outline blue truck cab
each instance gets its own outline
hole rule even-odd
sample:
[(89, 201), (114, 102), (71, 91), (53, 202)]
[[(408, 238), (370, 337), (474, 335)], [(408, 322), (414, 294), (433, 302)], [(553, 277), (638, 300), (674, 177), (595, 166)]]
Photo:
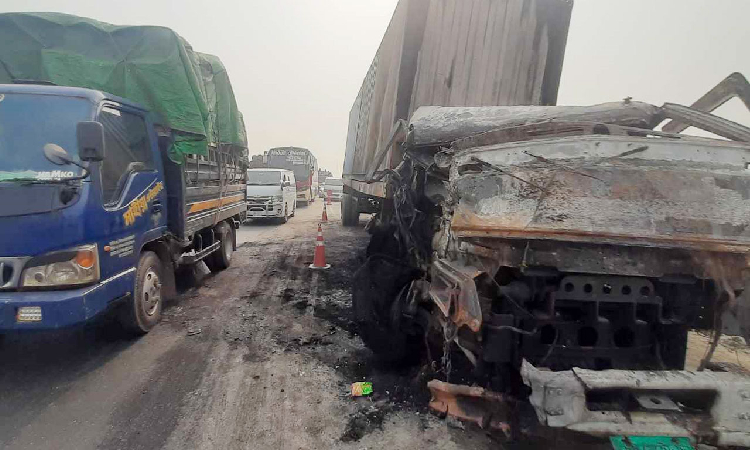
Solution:
[(218, 146), (208, 149), (207, 156), (192, 156), (178, 163), (168, 157), (173, 134), (143, 107), (124, 99), (91, 89), (40, 85), (0, 85), (0, 334), (12, 331), (54, 329), (82, 323), (108, 310), (114, 310), (128, 329), (140, 334), (148, 332), (159, 320), (164, 299), (174, 293), (176, 267), (204, 260), (213, 271), (228, 267), (235, 245), (235, 230), (244, 219), (245, 210), (243, 149)]

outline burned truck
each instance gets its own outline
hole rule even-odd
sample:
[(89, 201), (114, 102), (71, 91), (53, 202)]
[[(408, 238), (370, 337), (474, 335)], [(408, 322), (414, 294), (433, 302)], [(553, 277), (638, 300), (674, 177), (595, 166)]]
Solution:
[[(367, 227), (372, 235), (365, 262), (353, 279), (353, 308), (362, 339), (379, 357), (392, 361), (427, 360), (438, 373), (430, 384), (433, 409), (515, 434), (528, 428), (518, 420), (528, 410), (539, 428), (568, 430), (596, 436), (663, 436), (722, 446), (750, 446), (750, 377), (706, 369), (728, 317), (741, 325), (748, 322), (745, 288), (750, 270), (750, 129), (709, 113), (736, 93), (748, 103), (750, 88), (742, 75), (734, 74), (691, 107), (669, 104), (660, 107), (630, 100), (591, 106), (553, 106), (554, 99), (533, 94), (554, 91), (559, 78), (538, 75), (541, 84), (507, 103), (513, 106), (463, 106), (449, 96), (433, 105), (412, 103), (409, 119), (397, 118), (388, 132), (373, 139), (373, 109), (362, 105), (375, 103), (366, 82), (352, 111), (344, 175), (346, 184), (342, 212), (345, 224), (354, 224), (360, 211), (375, 212)], [(684, 371), (689, 330), (707, 329), (713, 340), (697, 371)], [(561, 2), (535, 2), (536, 13)], [(687, 127), (702, 129), (704, 137), (682, 134)]]
[[(373, 236), (368, 259), (354, 281), (353, 303), (364, 341), (377, 353), (390, 360), (420, 357), (426, 336), (437, 336), (443, 341), (442, 374), (450, 382), (452, 353), (456, 351), (471, 363), (487, 390), (516, 399), (530, 399), (542, 424), (606, 436), (612, 434), (690, 436), (723, 445), (750, 445), (748, 431), (750, 379), (727, 373), (683, 371), (690, 328), (721, 329), (722, 312), (741, 310), (750, 246), (750, 129), (688, 108), (627, 102), (584, 107), (421, 107), (412, 118), (402, 144), (404, 160), (386, 175), (386, 191), (391, 193), (370, 225)], [(699, 138), (652, 130), (667, 115), (742, 141)], [(432, 382), (436, 397), (462, 392), (456, 386)], [(466, 418), (502, 423), (504, 415)]]

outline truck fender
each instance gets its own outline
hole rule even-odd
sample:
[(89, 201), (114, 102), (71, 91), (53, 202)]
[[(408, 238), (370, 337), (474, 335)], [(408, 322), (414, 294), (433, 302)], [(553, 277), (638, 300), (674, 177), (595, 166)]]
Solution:
[(164, 242), (158, 240), (149, 242), (143, 245), (141, 252), (148, 251), (154, 252), (159, 258), (163, 266), (163, 287), (162, 294), (166, 300), (174, 298), (177, 294), (175, 274), (175, 266), (168, 245)]

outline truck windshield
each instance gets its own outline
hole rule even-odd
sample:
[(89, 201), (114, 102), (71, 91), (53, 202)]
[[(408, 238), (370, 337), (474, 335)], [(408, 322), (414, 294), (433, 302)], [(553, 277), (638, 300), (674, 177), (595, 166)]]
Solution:
[(45, 95), (6, 93), (0, 93), (0, 181), (18, 181), (57, 180), (74, 177), (80, 175), (80, 169), (72, 165), (56, 165), (45, 158), (43, 149), (46, 144), (56, 144), (65, 149), (71, 159), (78, 161), (76, 126), (78, 122), (90, 119), (93, 106), (86, 100), (79, 98)]
[(278, 151), (273, 149), (269, 152), (268, 161), (269, 167), (291, 170), (294, 174), (297, 182), (308, 182), (312, 171), (314, 170), (310, 160), (309, 151), (304, 149), (296, 149)]
[(248, 171), (247, 184), (250, 185), (281, 185), (281, 177), (280, 172), (272, 171)]

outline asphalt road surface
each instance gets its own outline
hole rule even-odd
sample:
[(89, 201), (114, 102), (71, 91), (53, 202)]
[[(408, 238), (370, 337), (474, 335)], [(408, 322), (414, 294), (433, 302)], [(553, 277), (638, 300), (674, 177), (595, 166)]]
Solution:
[[(287, 224), (268, 221), (245, 223), (238, 234), (239, 247), (229, 270), (210, 275), (205, 268), (182, 286), (181, 295), (165, 306), (163, 323), (141, 339), (126, 339), (106, 320), (76, 330), (9, 337), (0, 349), (0, 449), (180, 449), (500, 449), (505, 444), (478, 428), (434, 417), (427, 410), (426, 376), (421, 367), (395, 368), (380, 365), (362, 343), (350, 318), (350, 278), (361, 262), (368, 235), (363, 231), (365, 216), (358, 228), (342, 228), (339, 203), (328, 208), (329, 222), (323, 225), (328, 261), (332, 266), (327, 272), (309, 270), (323, 202), (319, 201), (308, 207), (300, 208)], [(750, 368), (747, 347), (730, 339), (717, 350), (716, 358), (738, 366)], [(369, 398), (352, 399), (348, 393), (351, 382), (372, 380), (376, 394)], [(692, 333), (689, 363), (695, 366), (707, 347), (707, 337)]]
[[(339, 203), (329, 209), (330, 222), (324, 225), (328, 261), (333, 267), (324, 273), (309, 270), (323, 202), (319, 201), (299, 210), (286, 225), (268, 222), (244, 224), (237, 237), (241, 244), (228, 271), (206, 276), (193, 287), (183, 287), (183, 293), (164, 309), (164, 321), (144, 338), (127, 340), (105, 321), (77, 330), (7, 338), (0, 352), (0, 449), (330, 449), (398, 448), (471, 449), (497, 448), (497, 443), (481, 432), (466, 432), (426, 413), (423, 391), (415, 385), (413, 369), (401, 371), (378, 367), (358, 337), (348, 318), (349, 279), (368, 240), (362, 227), (344, 230), (339, 221)], [(375, 382), (375, 397), (355, 400), (348, 396), (350, 383), (364, 379)]]

